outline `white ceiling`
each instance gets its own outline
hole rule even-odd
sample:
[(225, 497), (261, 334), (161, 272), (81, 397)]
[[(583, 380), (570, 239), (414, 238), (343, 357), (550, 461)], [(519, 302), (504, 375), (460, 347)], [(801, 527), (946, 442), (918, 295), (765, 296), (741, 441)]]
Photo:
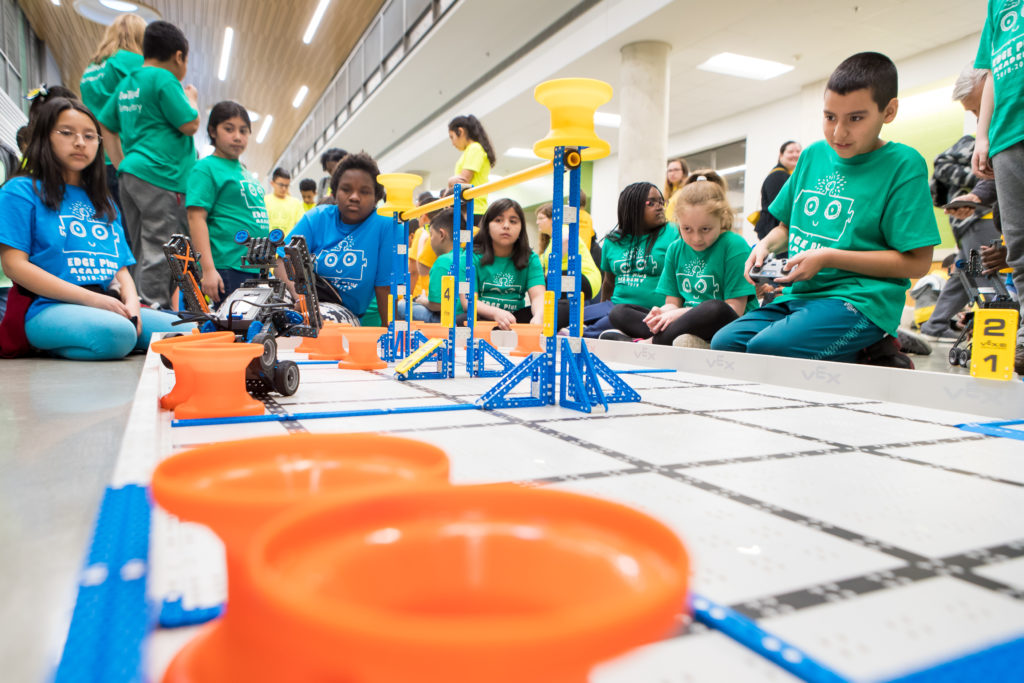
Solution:
[[(671, 44), (670, 134), (675, 134), (800, 92), (803, 86), (822, 81), (843, 58), (858, 51), (877, 50), (899, 60), (978, 32), (984, 20), (986, 0), (737, 0), (727, 3), (651, 0), (606, 0), (573, 23), (462, 100), (487, 110), (481, 117), (500, 158), (494, 172), (503, 175), (536, 162), (503, 156), (508, 147), (530, 147), (548, 131), (547, 111), (532, 99), (532, 85), (547, 78), (574, 76), (598, 78), (617, 86), (621, 46), (640, 40), (660, 40)], [(550, 22), (577, 4), (566, 0), (519, 0), (514, 3), (464, 0), (371, 98), (329, 145), (360, 149), (400, 160), (401, 168), (382, 168), (386, 171), (412, 170), (429, 173), (435, 190), (450, 176), (457, 154), (448, 141), (445, 124), (453, 113), (471, 113), (456, 105), (424, 121), (463, 88), (493, 68), (545, 28), (544, 16)], [(794, 70), (778, 78), (761, 82), (698, 71), (696, 65), (723, 50), (793, 64)], [(551, 41), (581, 46), (574, 58), (556, 60)], [(599, 27), (610, 38), (596, 44), (586, 34), (573, 33), (575, 26)], [(617, 136), (615, 129), (597, 128), (616, 152)], [(545, 78), (531, 80), (522, 72), (546, 70)], [(321, 173), (316, 162), (305, 173), (313, 178)], [(618, 112), (617, 97), (601, 111)], [(539, 55), (546, 55), (547, 65), (529, 65)], [(397, 155), (392, 149), (396, 141), (410, 151)], [(482, 25), (499, 26), (500, 30), (481, 29)]]

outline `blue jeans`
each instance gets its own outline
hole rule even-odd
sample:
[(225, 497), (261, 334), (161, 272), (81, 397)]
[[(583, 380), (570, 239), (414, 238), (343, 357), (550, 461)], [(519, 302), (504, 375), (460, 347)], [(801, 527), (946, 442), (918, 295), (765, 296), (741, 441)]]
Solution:
[[(419, 303), (413, 302), (412, 313), (412, 319), (415, 321), (431, 323), (436, 323), (440, 322), (440, 312), (436, 312), (432, 311), (425, 306)], [(396, 305), (398, 320), (405, 320), (406, 316), (406, 299), (402, 299)]]
[(748, 313), (718, 331), (711, 340), (712, 350), (744, 352), (758, 354), (846, 362), (854, 362), (859, 351), (882, 339), (886, 333), (848, 303), (838, 299), (824, 298), (820, 299), (795, 299), (780, 303), (773, 303)]
[(217, 273), (221, 276), (225, 290), (221, 296), (221, 302), (225, 299), (247, 280), (259, 277), (259, 273), (238, 270), (230, 268), (217, 268)]
[(172, 323), (180, 319), (175, 315), (147, 308), (141, 308), (142, 334), (138, 335), (134, 324), (122, 316), (107, 310), (69, 303), (49, 304), (24, 324), (29, 343), (34, 347), (71, 360), (110, 360), (123, 358), (133, 351), (147, 349), (152, 333), (173, 331), (188, 332), (195, 325), (183, 324), (172, 327)]

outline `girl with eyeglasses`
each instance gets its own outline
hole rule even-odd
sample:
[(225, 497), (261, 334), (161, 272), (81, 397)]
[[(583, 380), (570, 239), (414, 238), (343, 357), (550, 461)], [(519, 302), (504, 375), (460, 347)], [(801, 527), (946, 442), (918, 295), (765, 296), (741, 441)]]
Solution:
[(667, 248), (679, 237), (676, 228), (666, 220), (664, 209), (665, 200), (658, 187), (648, 182), (638, 182), (627, 186), (620, 194), (618, 204), (618, 225), (604, 238), (600, 268), (603, 274), (600, 303), (587, 307), (584, 312), (584, 320), (589, 323), (583, 335), (597, 338), (607, 331), (607, 338), (626, 339), (624, 334), (612, 335), (613, 323), (607, 317), (616, 304), (631, 304), (647, 310), (664, 304), (665, 296), (657, 292), (658, 281), (664, 267)]
[(135, 349), (146, 349), (151, 333), (171, 331), (177, 316), (141, 308), (135, 286), (126, 268), (135, 262), (125, 240), (120, 218), (107, 188), (99, 125), (94, 115), (79, 101), (56, 97), (41, 109), (31, 133), (23, 172), (0, 188), (0, 256), (4, 271), (18, 286), (19, 306), (9, 306), (2, 325), (3, 351), (11, 355), (36, 349), (73, 360), (102, 360), (122, 358)]

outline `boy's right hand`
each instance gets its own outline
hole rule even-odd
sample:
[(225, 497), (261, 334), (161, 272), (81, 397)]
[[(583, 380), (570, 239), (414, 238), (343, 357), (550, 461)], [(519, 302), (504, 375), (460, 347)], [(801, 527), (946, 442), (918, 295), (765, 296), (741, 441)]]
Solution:
[(1007, 254), (1007, 249), (1005, 245), (994, 246), (982, 245), (980, 251), (984, 274), (989, 275), (1010, 267), (1006, 260)]
[(989, 141), (986, 136), (978, 135), (975, 141), (974, 152), (972, 158), (972, 171), (978, 178), (994, 179), (994, 173), (989, 155)]
[(218, 272), (212, 265), (208, 268), (204, 265), (201, 283), (201, 287), (203, 294), (207, 295), (215, 303), (219, 303), (222, 295), (225, 289), (223, 280)]

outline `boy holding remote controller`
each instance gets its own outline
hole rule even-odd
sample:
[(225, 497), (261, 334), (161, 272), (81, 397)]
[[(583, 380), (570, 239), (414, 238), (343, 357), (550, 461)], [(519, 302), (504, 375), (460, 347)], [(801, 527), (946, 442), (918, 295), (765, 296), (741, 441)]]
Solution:
[(925, 160), (912, 148), (878, 138), (883, 125), (896, 118), (898, 83), (895, 65), (884, 54), (865, 52), (846, 59), (831, 75), (824, 94), (824, 139), (806, 148), (793, 174), (769, 209), (782, 222), (754, 247), (744, 267), (749, 280), (752, 267), (760, 269), (770, 254), (789, 251), (789, 258), (775, 282), (787, 288), (769, 305), (748, 313), (719, 331), (712, 340), (712, 349), (846, 362), (854, 361), (859, 351), (881, 340), (887, 334), (895, 335), (911, 278), (925, 275), (931, 265), (933, 246), (941, 242), (932, 208)]

